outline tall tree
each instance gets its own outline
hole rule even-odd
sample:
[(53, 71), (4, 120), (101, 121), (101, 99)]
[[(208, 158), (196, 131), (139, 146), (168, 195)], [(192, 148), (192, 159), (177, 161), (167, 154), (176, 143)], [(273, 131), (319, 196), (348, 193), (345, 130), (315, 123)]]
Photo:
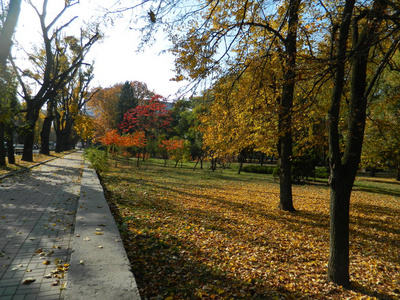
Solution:
[(5, 66), (10, 53), (13, 42), (12, 43), (12, 38), (14, 34), (16, 26), (18, 20), (21, 7), (21, 0), (10, 0), (5, 20), (2, 25), (0, 37), (0, 64), (1, 70), (5, 70)]
[(117, 109), (118, 97), (123, 84), (117, 84), (113, 86), (106, 88), (98, 88), (98, 92), (92, 97), (91, 101), (88, 102), (88, 107), (94, 114), (95, 141), (100, 139), (103, 136), (109, 131), (118, 128), (117, 117)]
[[(26, 103), (25, 117), (26, 125), (24, 147), (22, 160), (29, 161), (33, 160), (32, 152), (33, 148), (35, 123), (38, 119), (40, 110), (48, 100), (54, 98), (77, 71), (80, 65), (82, 64), (87, 53), (93, 44), (100, 39), (101, 35), (96, 29), (92, 32), (82, 32), (81, 37), (82, 45), (77, 54), (66, 68), (58, 68), (59, 63), (58, 59), (66, 49), (58, 47), (63, 29), (67, 27), (76, 17), (54, 29), (58, 21), (65, 12), (71, 7), (79, 3), (79, 1), (66, 1), (64, 6), (58, 14), (48, 23), (47, 18), (48, 0), (44, 0), (42, 4), (41, 10), (30, 1), (29, 3), (35, 11), (40, 23), (43, 42), (43, 60), (35, 60), (41, 55), (31, 55), (30, 58), (33, 63), (35, 70), (31, 71), (27, 70), (22, 72), (15, 66), (23, 92), (23, 98)], [(39, 89), (34, 96), (32, 94), (23, 78), (26, 76), (38, 84)]]
[(74, 147), (77, 141), (78, 137), (75, 130), (76, 121), (88, 102), (94, 97), (98, 90), (92, 90), (89, 94), (89, 88), (91, 81), (93, 78), (93, 66), (87, 65), (81, 65), (79, 68), (79, 72), (74, 76), (59, 94), (56, 108), (55, 109), (56, 116), (55, 123), (55, 128), (57, 140), (56, 143), (56, 151), (59, 152), (69, 150)]
[[(329, 183), (331, 188), (330, 199), (330, 245), (328, 269), (328, 279), (338, 284), (349, 286), (349, 226), (350, 196), (360, 161), (366, 118), (366, 110), (369, 97), (373, 87), (394, 51), (398, 46), (398, 35), (390, 38), (395, 38), (394, 43), (384, 51), (372, 76), (368, 79), (367, 72), (369, 63), (376, 57), (372, 50), (376, 49), (376, 45), (388, 36), (390, 30), (383, 21), (387, 22), (398, 15), (398, 11), (394, 3), (392, 9), (387, 10), (390, 2), (383, 0), (375, 0), (361, 12), (355, 8), (355, 0), (346, 0), (339, 25), (339, 35), (337, 41), (335, 57), (335, 72), (329, 117), (330, 124), (329, 131), (330, 165), (331, 171)], [(346, 135), (344, 147), (342, 145), (341, 134), (339, 130), (339, 121), (343, 116), (340, 111), (345, 83), (346, 66), (347, 62), (351, 63), (349, 105), (349, 111), (346, 115), (348, 127)], [(352, 32), (351, 40), (352, 48), (348, 49), (350, 32)]]
[[(282, 1), (276, 8), (270, 1), (247, 1), (237, 0), (228, 2), (214, 1), (201, 1), (193, 5), (193, 12), (185, 10), (181, 17), (185, 22), (176, 27), (179, 29), (172, 32), (170, 37), (174, 45), (172, 52), (176, 55), (176, 62), (177, 80), (186, 79), (193, 81), (201, 81), (209, 77), (213, 82), (220, 78), (231, 78), (235, 81), (240, 81), (243, 75), (248, 69), (252, 61), (256, 60), (260, 61), (258, 71), (267, 69), (271, 52), (278, 52), (283, 76), (280, 81), (278, 101), (279, 105), (278, 113), (279, 135), (278, 151), (280, 155), (280, 180), (281, 190), (279, 207), (284, 210), (293, 211), (291, 179), (292, 132), (292, 117), (295, 88), (297, 48), (297, 34), (299, 26), (300, 0)], [(252, 86), (248, 86), (249, 94), (251, 89), (256, 90), (267, 83), (255, 80)], [(278, 13), (271, 13), (277, 9)]]
[(120, 95), (118, 101), (118, 108), (117, 123), (120, 124), (123, 120), (124, 118), (124, 114), (130, 109), (134, 109), (138, 104), (138, 100), (135, 96), (133, 87), (129, 81), (126, 81), (123, 86), (122, 86)]
[(138, 81), (134, 81), (132, 82), (126, 81), (122, 87), (119, 96), (117, 108), (118, 109), (117, 114), (117, 124), (119, 124), (124, 120), (124, 115), (128, 110), (133, 109), (137, 106), (145, 104), (145, 102), (150, 100), (155, 94), (149, 90), (146, 84)]
[[(10, 0), (7, 10), (1, 12), (1, 16), (0, 47), (0, 78), (2, 82), (1, 85), (0, 106), (1, 110), (0, 115), (0, 165), (6, 165), (5, 158), (6, 154), (3, 146), (5, 141), (6, 125), (10, 118), (10, 111), (13, 107), (10, 106), (9, 87), (11, 86), (9, 74), (7, 68), (7, 60), (10, 54), (13, 42), (12, 40), (20, 13), (21, 4), (22, 0)], [(14, 159), (11, 155), (11, 164)], [(10, 97), (13, 98), (14, 94)]]

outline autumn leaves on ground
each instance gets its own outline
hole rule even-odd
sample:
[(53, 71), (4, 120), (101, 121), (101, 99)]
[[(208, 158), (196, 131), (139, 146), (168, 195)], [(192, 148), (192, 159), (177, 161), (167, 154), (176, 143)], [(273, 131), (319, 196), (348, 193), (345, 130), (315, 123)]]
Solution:
[(246, 173), (238, 175), (234, 170), (226, 169), (213, 172), (207, 169), (194, 171), (189, 164), (182, 168), (164, 167), (162, 161), (152, 160), (142, 163), (138, 169), (135, 162), (124, 160), (112, 165), (111, 169), (101, 175), (108, 199), (119, 225), (137, 283), (144, 299), (400, 299), (400, 232), (398, 224), (400, 212), (400, 184), (392, 179), (359, 177), (352, 195), (351, 214), (351, 271), (352, 289), (347, 290), (326, 281), (329, 240), (329, 188), (322, 182), (294, 186), (294, 203), (298, 212), (290, 213), (276, 209), (279, 199), (279, 183), (272, 176)]

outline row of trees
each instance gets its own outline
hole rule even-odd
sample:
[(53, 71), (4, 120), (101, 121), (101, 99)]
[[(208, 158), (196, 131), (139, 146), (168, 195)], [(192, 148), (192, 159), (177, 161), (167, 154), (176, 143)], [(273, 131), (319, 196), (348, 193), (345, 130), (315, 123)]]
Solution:
[[(380, 111), (389, 94), (397, 90), (397, 82), (385, 89), (382, 79), (397, 72), (400, 20), (400, 7), (397, 1), (387, 0), (355, 0), (323, 1), (303, 0), (271, 1), (164, 1), (154, 3), (149, 29), (155, 29), (158, 19), (160, 26), (168, 24), (176, 62), (177, 80), (202, 81), (209, 78), (213, 83), (209, 99), (210, 110), (203, 118), (204, 143), (213, 150), (213, 155), (222, 155), (228, 152), (238, 153), (249, 147), (268, 153), (278, 153), (280, 169), (280, 209), (293, 211), (291, 180), (293, 151), (304, 151), (325, 138), (329, 150), (330, 182), (331, 193), (330, 230), (331, 241), (328, 269), (328, 279), (339, 284), (349, 286), (349, 215), (351, 190), (361, 161), (364, 140), (374, 140), (374, 135), (381, 131), (389, 147), (396, 143), (395, 126), (398, 113), (398, 103), (395, 99)], [(377, 154), (385, 161), (390, 158), (389, 152), (397, 156), (396, 151), (381, 149)], [(365, 133), (368, 118), (372, 131)], [(391, 161), (397, 164), (397, 158)]]
[[(151, 153), (176, 150), (186, 143), (192, 157), (202, 161), (206, 149), (213, 161), (227, 154), (240, 154), (250, 149), (279, 157), (280, 177), (280, 209), (290, 211), (295, 210), (292, 198), (292, 166), (294, 156), (306, 154), (309, 149), (322, 149), (327, 152), (330, 169), (331, 236), (328, 279), (342, 285), (349, 285), (349, 215), (351, 190), (362, 158), (373, 168), (389, 161), (398, 167), (398, 118), (399, 114), (398, 81), (400, 6), (395, 0), (361, 0), (317, 1), (309, 0), (265, 1), (188, 1), (180, 0), (151, 2), (149, 30), (167, 24), (176, 57), (176, 80), (186, 79), (197, 83), (211, 78), (212, 85), (199, 99), (178, 102), (170, 115), (160, 97), (148, 91), (144, 84), (130, 82), (91, 94), (77, 92), (84, 84), (67, 87), (73, 78), (90, 78), (82, 68), (85, 54), (100, 37), (97, 31), (92, 33), (82, 32), (80, 39), (63, 38), (59, 34), (70, 22), (49, 33), (59, 16), (46, 25), (46, 0), (41, 12), (35, 8), (41, 24), (44, 45), (42, 54), (29, 56), (38, 67), (38, 72), (16, 72), (16, 76), (23, 89), (23, 97), (26, 103), (26, 139), (23, 160), (32, 160), (33, 129), (42, 106), (48, 102), (49, 121), (55, 114), (61, 130), (70, 131), (63, 113), (51, 113), (57, 105), (49, 99), (63, 98), (66, 104), (61, 111), (77, 112), (81, 105), (93, 95), (93, 107), (97, 114), (94, 125), (104, 142), (122, 148), (137, 147), (136, 152)], [(24, 77), (40, 83), (38, 92), (33, 93), (25, 86)], [(369, 145), (378, 139), (385, 140), (384, 147), (369, 146), (362, 151), (363, 144)], [(6, 91), (12, 91), (14, 86), (10, 80)], [(64, 10), (75, 3), (66, 0)], [(63, 95), (80, 95), (69, 102), (71, 98)]]
[[(13, 137), (16, 130), (23, 139), (24, 146), (22, 160), (32, 161), (35, 138), (35, 128), (46, 104), (47, 107), (40, 134), (41, 145), (40, 149), (43, 154), (49, 154), (49, 137), (53, 121), (57, 137), (57, 151), (69, 150), (76, 142), (76, 131), (82, 136), (87, 137), (90, 127), (89, 118), (82, 113), (84, 107), (93, 95), (95, 91), (91, 91), (89, 85), (93, 77), (93, 66), (85, 62), (85, 57), (93, 45), (102, 38), (97, 26), (90, 26), (81, 30), (77, 36), (66, 34), (65, 30), (73, 23), (76, 17), (62, 21), (68, 10), (73, 6), (78, 5), (80, 1), (63, 1), (59, 11), (54, 15), (49, 15), (49, 0), (44, 0), (41, 6), (37, 5), (30, 1), (28, 3), (36, 14), (37, 22), (41, 31), (42, 43), (30, 51), (25, 51), (26, 57), (30, 64), (27, 68), (19, 64), (20, 60), (14, 61), (11, 55), (12, 36), (15, 30), (22, 1), (10, 0), (8, 7), (3, 7), (3, 18), (1, 38), (5, 40), (1, 42), (2, 62), (1, 60), (2, 80), (0, 105), (1, 109), (0, 126), (0, 164), (5, 165), (4, 141), (7, 140), (8, 158), (9, 163), (15, 163), (13, 151)], [(17, 89), (22, 99), (22, 105), (17, 99)]]

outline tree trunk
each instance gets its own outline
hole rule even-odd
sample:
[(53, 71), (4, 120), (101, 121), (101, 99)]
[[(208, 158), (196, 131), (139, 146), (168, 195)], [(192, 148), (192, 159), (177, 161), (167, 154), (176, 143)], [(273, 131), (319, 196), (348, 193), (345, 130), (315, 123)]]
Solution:
[(6, 166), (6, 153), (4, 145), (5, 139), (5, 124), (2, 122), (0, 122), (0, 166)]
[(280, 144), (280, 155), (278, 161), (280, 172), (279, 171), (280, 187), (280, 197), (279, 208), (286, 211), (296, 211), (293, 205), (292, 196), (292, 174), (291, 169), (292, 141), (291, 136), (284, 142), (282, 142), (282, 137)]
[[(339, 144), (338, 125), (340, 101), (340, 93), (337, 99), (333, 99), (330, 114), (330, 135), (331, 161), (331, 176), (330, 180), (331, 190), (330, 256), (328, 266), (328, 280), (347, 287), (350, 283), (349, 276), (349, 221), (350, 199), (351, 192), (360, 162), (366, 118), (367, 100), (367, 70), (369, 54), (371, 48), (378, 36), (376, 32), (383, 18), (375, 18), (384, 14), (387, 4), (384, 0), (374, 0), (373, 8), (365, 23), (360, 22), (364, 28), (359, 36), (358, 19), (354, 19), (352, 25), (353, 33), (352, 37), (353, 47), (349, 106), (350, 110), (348, 116), (348, 130), (343, 158), (341, 156)], [(347, 11), (349, 3), (351, 11), (354, 6), (354, 0), (347, 0), (344, 12), (349, 19), (352, 13)], [(348, 40), (341, 40), (341, 34), (339, 40), (339, 45)], [(349, 32), (349, 25), (345, 31)], [(334, 87), (334, 94), (338, 92)], [(338, 105), (334, 110), (333, 105)], [(341, 45), (345, 48), (345, 44)]]
[(245, 161), (245, 150), (241, 150), (239, 156), (239, 165), (238, 174), (240, 174), (242, 170), (244, 161)]
[[(350, 30), (351, 19), (353, 12), (355, 0), (347, 0), (343, 12), (339, 32), (339, 37), (337, 43), (336, 64), (335, 75), (331, 103), (329, 111), (329, 135), (330, 169), (331, 169), (329, 182), (331, 187), (330, 202), (330, 241), (328, 269), (327, 274), (328, 280), (338, 284), (349, 285), (349, 228), (348, 218), (349, 210), (349, 198), (345, 197), (349, 191), (342, 191), (340, 186), (342, 183), (346, 184), (345, 178), (341, 178), (343, 171), (341, 156), (339, 128), (340, 110), (341, 97), (343, 92), (345, 73), (345, 67), (347, 48), (347, 42)], [(332, 36), (336, 33), (332, 31)]]
[(376, 168), (375, 167), (371, 167), (369, 171), (369, 176), (372, 177), (376, 177)]
[(344, 167), (335, 168), (337, 167), (331, 169), (330, 185), (331, 183), (330, 200), (330, 246), (329, 251), (328, 276), (328, 280), (329, 280), (343, 286), (348, 286), (350, 281), (349, 280), (349, 221), (350, 199), (353, 181), (348, 177)]
[[(21, 8), (21, 4), (22, 0), (10, 0), (6, 18), (1, 30), (0, 39), (0, 78), (6, 78), (2, 75), (6, 72), (6, 63), (11, 51), (11, 48), (13, 43), (12, 38), (14, 34)], [(6, 166), (6, 159), (5, 161), (6, 154), (4, 146), (6, 126), (4, 122), (0, 122), (0, 166)]]
[(44, 120), (41, 133), (41, 144), (40, 153), (46, 155), (50, 155), (50, 151), (49, 147), (51, 128), (55, 116), (53, 112), (54, 108), (54, 99), (50, 99), (47, 104), (47, 114)]
[(12, 37), (14, 34), (15, 28), (20, 14), (21, 4), (22, 0), (10, 0), (6, 20), (1, 31), (0, 40), (0, 64), (1, 68), (4, 68), (9, 55), (11, 50), (12, 42)]
[(38, 110), (33, 108), (28, 104), (27, 112), (25, 118), (27, 127), (24, 133), (25, 136), (24, 141), (24, 147), (22, 156), (21, 160), (31, 162), (33, 161), (33, 150), (35, 127), (37, 120), (38, 120), (39, 112)]
[(41, 133), (41, 144), (40, 153), (46, 155), (50, 155), (49, 143), (50, 141), (50, 135), (52, 122), (54, 118), (47, 116), (44, 120), (44, 121)]
[(289, 7), (288, 33), (286, 38), (285, 49), (285, 59), (286, 65), (284, 75), (284, 81), (282, 89), (281, 103), (281, 107), (278, 118), (279, 126), (279, 133), (280, 137), (279, 142), (280, 164), (280, 199), (279, 208), (286, 211), (295, 211), (292, 198), (292, 174), (291, 170), (292, 160), (292, 113), (296, 73), (297, 32), (298, 22), (298, 15), (301, 0), (290, 0)]
[(9, 125), (6, 129), (7, 136), (6, 139), (7, 145), (7, 149), (8, 163), (11, 164), (16, 164), (15, 157), (13, 142), (13, 125)]

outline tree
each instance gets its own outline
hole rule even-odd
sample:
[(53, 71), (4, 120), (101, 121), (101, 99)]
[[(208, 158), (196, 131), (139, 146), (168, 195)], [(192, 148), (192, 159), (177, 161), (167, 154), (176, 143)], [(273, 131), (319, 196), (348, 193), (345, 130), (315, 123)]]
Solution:
[(131, 133), (137, 131), (144, 131), (147, 138), (152, 138), (156, 137), (165, 132), (169, 130), (169, 126), (171, 122), (170, 112), (166, 109), (166, 105), (161, 101), (162, 97), (160, 95), (156, 95), (151, 98), (148, 104), (140, 105), (124, 114), (124, 118), (123, 122), (119, 125), (120, 129), (125, 133)]
[[(349, 286), (349, 224), (350, 196), (360, 160), (364, 134), (367, 104), (371, 91), (393, 53), (398, 46), (398, 36), (391, 36), (393, 44), (383, 50), (372, 75), (368, 78), (368, 67), (376, 56), (375, 51), (379, 49), (378, 45), (387, 37), (390, 28), (386, 26), (398, 8), (391, 2), (392, 8), (388, 7), (390, 3), (382, 0), (374, 0), (362, 14), (356, 9), (354, 0), (345, 0), (341, 21), (338, 24), (339, 33), (336, 41), (335, 31), (332, 32), (332, 39), (337, 44), (333, 45), (336, 50), (333, 58), (335, 62), (335, 71), (329, 116), (330, 177), (329, 181), (331, 189), (330, 198), (330, 253), (328, 267), (328, 279), (334, 283)], [(346, 115), (348, 127), (343, 148), (339, 127), (340, 119), (343, 118), (340, 111), (345, 84), (347, 62), (351, 63), (351, 69), (349, 84), (349, 111)], [(351, 41), (352, 49), (348, 49), (350, 30), (352, 31)]]
[[(75, 130), (76, 121), (79, 115), (83, 114), (83, 111), (86, 105), (91, 99), (96, 94), (97, 90), (92, 90), (89, 94), (89, 88), (91, 81), (93, 78), (93, 66), (89, 65), (81, 65), (79, 71), (64, 88), (59, 95), (57, 99), (57, 106), (55, 110), (56, 117), (55, 122), (55, 128), (57, 140), (56, 143), (56, 151), (60, 152), (68, 150), (74, 147), (79, 137), (78, 136)], [(85, 127), (81, 127), (82, 130)]]
[(172, 129), (167, 136), (175, 136), (185, 140), (190, 144), (190, 157), (194, 160), (196, 160), (196, 166), (200, 162), (202, 169), (202, 163), (206, 155), (203, 146), (203, 135), (198, 129), (200, 124), (199, 120), (200, 112), (205, 109), (205, 105), (203, 102), (203, 97), (192, 97), (189, 99), (182, 99), (175, 102), (171, 114), (172, 119), (171, 126)]
[(118, 101), (117, 123), (118, 124), (120, 124), (123, 120), (124, 114), (130, 109), (134, 109), (138, 104), (138, 100), (135, 96), (134, 94), (134, 90), (130, 82), (126, 81), (123, 86), (122, 86), (120, 95)]
[(149, 91), (146, 84), (138, 81), (131, 82), (126, 82), (124, 85), (119, 83), (107, 88), (97, 88), (98, 92), (92, 98), (88, 105), (89, 109), (93, 111), (95, 115), (95, 140), (104, 135), (109, 130), (115, 129), (124, 119), (119, 117), (126, 113), (128, 109), (124, 110), (125, 108), (119, 108), (123, 87), (126, 90), (130, 91), (132, 98), (137, 102), (135, 106), (128, 103), (128, 107), (132, 108), (145, 103), (154, 96), (153, 92)]
[(182, 139), (177, 138), (173, 138), (169, 140), (163, 140), (159, 145), (160, 148), (164, 149), (167, 153), (169, 158), (175, 161), (175, 166), (176, 168), (179, 162), (179, 161), (188, 160), (189, 157), (188, 152), (188, 145), (189, 147), (187, 140), (186, 142)]
[[(34, 129), (41, 109), (48, 100), (54, 98), (77, 71), (80, 65), (82, 64), (87, 53), (95, 42), (99, 40), (101, 36), (97, 29), (92, 32), (82, 32), (80, 37), (81, 47), (69, 65), (64, 68), (60, 68), (58, 58), (67, 50), (59, 47), (60, 38), (63, 29), (69, 25), (75, 18), (53, 30), (56, 25), (58, 19), (71, 7), (79, 3), (79, 1), (67, 1), (61, 10), (51, 21), (47, 23), (47, 8), (48, 0), (44, 0), (41, 11), (29, 0), (29, 3), (35, 11), (41, 26), (43, 41), (43, 55), (40, 55), (40, 51), (35, 55), (30, 55), (30, 60), (33, 64), (35, 70), (26, 70), (21, 72), (14, 63), (14, 68), (18, 74), (18, 78), (23, 90), (23, 98), (26, 103), (25, 116), (26, 123), (25, 138), (22, 160), (29, 161), (33, 160), (32, 152), (34, 139)], [(23, 80), (24, 76), (39, 85), (39, 89), (34, 96), (28, 88), (28, 83)], [(77, 49), (71, 49), (72, 51)]]
[[(10, 54), (11, 48), (13, 43), (12, 40), (19, 16), (20, 11), (21, 7), (21, 0), (10, 0), (6, 18), (1, 27), (0, 42), (0, 70), (5, 71), (6, 62)], [(3, 17), (5, 12), (2, 12)], [(4, 18), (1, 19), (4, 20)]]
[(88, 107), (94, 114), (94, 130), (95, 128), (94, 141), (99, 140), (103, 136), (109, 131), (113, 129), (118, 128), (117, 117), (117, 110), (118, 96), (120, 92), (122, 85), (117, 83), (116, 85), (106, 88), (95, 88), (99, 91), (96, 92), (88, 103)]
[[(278, 14), (268, 14), (270, 10), (276, 11), (276, 7), (266, 1), (256, 2), (239, 0), (227, 2), (214, 1), (200, 2), (199, 7), (193, 7), (193, 12), (184, 11), (177, 19), (185, 20), (175, 27), (179, 28), (171, 32), (171, 39), (174, 46), (172, 51), (176, 56), (176, 62), (177, 80), (186, 79), (194, 81), (201, 81), (206, 78), (210, 78), (214, 82), (220, 78), (229, 78), (230, 82), (240, 81), (243, 75), (249, 68), (252, 61), (258, 61), (260, 72), (266, 69), (272, 52), (277, 52), (279, 56), (282, 75), (279, 88), (279, 96), (275, 99), (279, 103), (278, 118), (278, 149), (281, 171), (280, 179), (281, 191), (279, 207), (284, 210), (293, 211), (291, 180), (292, 132), (292, 116), (295, 86), (295, 80), (297, 72), (297, 36), (301, 0), (293, 0), (282, 2), (277, 7)], [(248, 91), (252, 89), (256, 90), (266, 83), (255, 78), (253, 85), (248, 87)], [(168, 5), (162, 1), (158, 11), (163, 11), (162, 4)]]
[(75, 125), (74, 129), (76, 133), (85, 144), (86, 142), (86, 144), (92, 140), (94, 136), (94, 121), (93, 117), (86, 114), (85, 111), (81, 111), (75, 118)]
[[(142, 131), (136, 131), (136, 132), (123, 135), (120, 135), (116, 129), (112, 129), (114, 130), (108, 131), (101, 139), (100, 137), (100, 142), (108, 146), (108, 152), (116, 155), (121, 154), (124, 149), (133, 147), (140, 148), (138, 149), (145, 147), (146, 143), (145, 133)], [(137, 165), (139, 166), (139, 157), (138, 155)], [(115, 161), (115, 162), (117, 166), (117, 161)]]
[[(10, 128), (6, 123), (10, 123), (11, 117), (13, 113), (9, 111), (17, 107), (10, 102), (16, 95), (10, 95), (10, 87), (12, 84), (12, 76), (10, 76), (7, 64), (7, 60), (10, 54), (12, 45), (13, 44), (12, 39), (19, 16), (21, 4), (22, 0), (10, 0), (7, 12), (2, 10), (1, 15), (2, 22), (0, 25), (0, 77), (1, 81), (0, 94), (0, 106), (1, 110), (0, 117), (0, 165), (6, 165), (4, 143), (6, 136), (7, 127)], [(13, 152), (11, 152), (13, 149), (10, 142), (7, 142), (7, 146), (9, 155), (9, 163), (15, 163)], [(10, 134), (9, 129), (7, 134)]]
[(377, 87), (379, 93), (374, 96), (368, 107), (365, 137), (362, 153), (362, 165), (370, 170), (370, 175), (374, 175), (376, 169), (396, 169), (396, 179), (400, 182), (400, 100), (400, 91), (399, 87), (400, 77), (399, 67), (398, 67), (400, 55), (398, 51), (390, 63), (390, 67), (384, 73)]

